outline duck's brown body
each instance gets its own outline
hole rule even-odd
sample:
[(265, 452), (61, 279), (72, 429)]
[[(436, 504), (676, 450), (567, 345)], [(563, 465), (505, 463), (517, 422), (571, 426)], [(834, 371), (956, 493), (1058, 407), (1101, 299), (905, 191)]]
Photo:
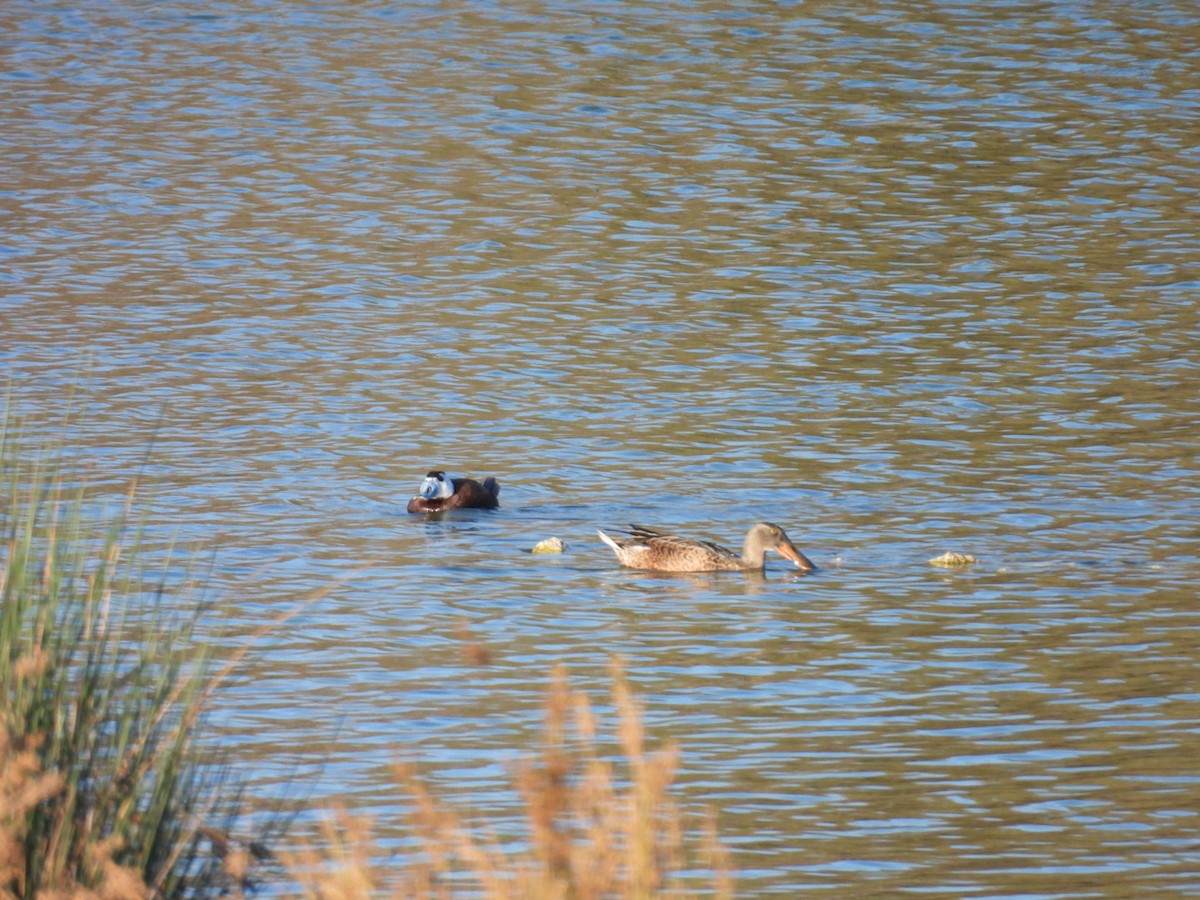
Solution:
[(408, 513), (433, 513), (461, 509), (492, 509), (499, 506), (498, 496), (500, 491), (500, 485), (494, 477), (487, 477), (481, 482), (468, 478), (447, 478), (444, 472), (433, 471), (426, 478), (426, 482), (436, 478), (449, 482), (453, 487), (453, 493), (444, 497), (436, 497), (414, 496), (409, 502), (407, 508)]
[(795, 547), (780, 527), (769, 523), (758, 523), (747, 533), (741, 555), (715, 543), (676, 536), (642, 526), (632, 525), (628, 538), (616, 539), (599, 530), (600, 538), (612, 548), (621, 564), (633, 568), (670, 572), (737, 571), (761, 571), (765, 566), (765, 551), (774, 550), (805, 571), (816, 569), (815, 565)]

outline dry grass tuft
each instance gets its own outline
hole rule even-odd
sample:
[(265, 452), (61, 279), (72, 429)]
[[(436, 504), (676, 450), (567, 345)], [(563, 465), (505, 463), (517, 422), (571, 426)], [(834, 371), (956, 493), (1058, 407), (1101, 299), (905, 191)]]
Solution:
[(490, 665), (492, 661), (491, 651), (483, 641), (477, 637), (464, 618), (458, 622), (457, 635), (464, 661), (470, 666), (483, 667)]
[[(304, 849), (282, 860), (301, 897), (353, 900), (384, 895), (415, 900), (446, 899), (461, 893), (496, 900), (599, 900), (605, 898), (691, 897), (699, 889), (707, 896), (733, 897), (733, 878), (727, 851), (718, 842), (713, 814), (705, 820), (699, 861), (690, 861), (683, 818), (670, 795), (680, 755), (674, 744), (653, 752), (646, 750), (640, 706), (630, 690), (620, 664), (614, 663), (612, 697), (618, 717), (617, 740), (626, 771), (620, 773), (616, 761), (603, 755), (594, 712), (585, 694), (570, 689), (563, 668), (556, 668), (545, 704), (544, 742), (539, 754), (515, 767), (514, 781), (524, 806), (529, 838), (518, 849), (510, 849), (433, 796), (410, 765), (397, 766), (394, 774), (411, 799), (409, 830), (419, 848), (398, 871), (379, 863), (369, 820), (338, 810), (324, 825), (321, 849)], [(702, 885), (688, 884), (680, 874), (686, 868), (710, 873)]]
[[(67, 781), (59, 772), (44, 772), (39, 759), (40, 739), (16, 738), (6, 724), (0, 724), (0, 898), (26, 896), (34, 880), (28, 869), (29, 815), (37, 806), (59, 800), (66, 790)], [(123, 848), (124, 841), (115, 835), (102, 840), (89, 840), (84, 847), (86, 872), (91, 889), (80, 883), (72, 872), (58, 871), (48, 878), (37, 878), (36, 896), (41, 900), (143, 900), (153, 894), (137, 869), (116, 863), (115, 857)]]
[(0, 896), (22, 895), (26, 883), (24, 842), (26, 837), (25, 821), (28, 813), (38, 805), (51, 799), (63, 791), (64, 779), (57, 773), (43, 773), (36, 752), (36, 746), (39, 742), (33, 739), (18, 740), (4, 725), (0, 724)]

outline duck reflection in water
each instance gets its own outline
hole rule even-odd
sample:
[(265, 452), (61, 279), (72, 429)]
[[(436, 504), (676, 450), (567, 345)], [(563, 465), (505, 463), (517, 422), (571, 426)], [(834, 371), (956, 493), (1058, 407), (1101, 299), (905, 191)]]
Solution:
[(428, 473), (422, 482), (418, 494), (409, 501), (407, 508), (408, 513), (433, 513), (459, 509), (492, 509), (499, 506), (498, 496), (500, 491), (500, 485), (494, 477), (487, 477), (481, 482), (468, 478), (452, 478), (442, 470), (433, 470)]

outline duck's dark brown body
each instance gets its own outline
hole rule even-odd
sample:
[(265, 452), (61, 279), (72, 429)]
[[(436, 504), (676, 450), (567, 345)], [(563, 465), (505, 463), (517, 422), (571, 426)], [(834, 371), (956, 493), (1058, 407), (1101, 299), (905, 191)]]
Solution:
[(487, 477), (482, 483), (470, 478), (453, 478), (454, 493), (449, 497), (428, 499), (415, 495), (409, 502), (407, 509), (408, 513), (433, 513), (461, 509), (492, 509), (499, 506), (498, 496), (500, 491), (500, 485), (494, 477)]

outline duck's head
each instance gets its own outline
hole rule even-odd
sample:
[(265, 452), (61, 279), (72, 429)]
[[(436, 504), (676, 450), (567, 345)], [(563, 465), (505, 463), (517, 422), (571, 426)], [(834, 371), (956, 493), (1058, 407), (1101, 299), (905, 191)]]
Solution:
[(759, 523), (753, 527), (747, 537), (747, 546), (754, 540), (765, 550), (773, 550), (792, 562), (799, 568), (805, 571), (815, 570), (816, 566), (797, 548), (779, 526), (769, 523)]
[(419, 496), (425, 500), (446, 499), (454, 495), (454, 486), (451, 478), (442, 470), (429, 471), (422, 483), (419, 490)]

